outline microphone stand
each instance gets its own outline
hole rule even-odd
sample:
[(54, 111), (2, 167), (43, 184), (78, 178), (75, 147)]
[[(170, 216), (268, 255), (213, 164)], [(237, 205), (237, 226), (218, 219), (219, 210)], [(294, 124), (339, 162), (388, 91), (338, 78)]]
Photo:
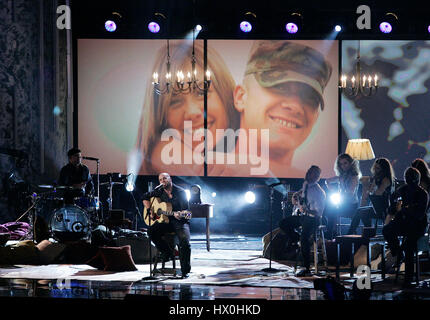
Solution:
[[(150, 276), (142, 278), (141, 280), (158, 280), (158, 278), (153, 275), (152, 264), (152, 243), (151, 234), (149, 231), (150, 226), (151, 228), (151, 224), (149, 221), (149, 226), (147, 234), (148, 236), (149, 244), (149, 252), (150, 270)], [(148, 215), (149, 213), (149, 211), (152, 207), (153, 202), (155, 199), (155, 197), (152, 197), (152, 198), (149, 209), (147, 208)]]
[(272, 240), (273, 227), (272, 229), (273, 212), (272, 208), (273, 206), (274, 194), (273, 196), (274, 191), (273, 189), (275, 185), (283, 184), (281, 183), (277, 184), (275, 184), (269, 185), (270, 191), (270, 205), (269, 209), (270, 213), (270, 238), (269, 247), (270, 245), (269, 252), (269, 267), (267, 268), (262, 269), (261, 271), (265, 272), (269, 272), (269, 273), (273, 272), (277, 272), (280, 270), (271, 267), (272, 259), (272, 249), (273, 247)]

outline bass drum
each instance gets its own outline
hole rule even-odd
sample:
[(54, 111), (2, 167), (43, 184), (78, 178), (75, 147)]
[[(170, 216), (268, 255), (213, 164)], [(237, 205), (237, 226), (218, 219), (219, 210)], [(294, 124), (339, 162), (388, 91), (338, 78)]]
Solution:
[(84, 240), (88, 240), (90, 237), (90, 222), (87, 213), (82, 209), (76, 206), (65, 206), (55, 211), (52, 216), (50, 222), (50, 230), (53, 238), (58, 241), (62, 242)]

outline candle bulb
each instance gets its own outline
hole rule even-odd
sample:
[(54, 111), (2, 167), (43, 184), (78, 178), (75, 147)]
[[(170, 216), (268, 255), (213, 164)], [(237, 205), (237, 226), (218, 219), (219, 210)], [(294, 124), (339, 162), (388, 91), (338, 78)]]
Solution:
[(153, 77), (154, 83), (158, 83), (158, 73), (156, 72), (154, 72)]
[(362, 86), (365, 87), (366, 80), (366, 76), (363, 76), (363, 81)]
[(374, 78), (375, 88), (377, 85), (377, 79), (378, 79), (376, 74)]
[(210, 72), (209, 69), (206, 73), (207, 80), (210, 81)]
[(371, 81), (372, 79), (370, 75), (368, 77), (368, 86), (370, 89), (371, 85)]
[(189, 71), (187, 74), (188, 81), (191, 82), (191, 75)]
[(355, 77), (353, 76), (351, 80), (352, 82), (352, 88), (356, 87), (355, 86)]

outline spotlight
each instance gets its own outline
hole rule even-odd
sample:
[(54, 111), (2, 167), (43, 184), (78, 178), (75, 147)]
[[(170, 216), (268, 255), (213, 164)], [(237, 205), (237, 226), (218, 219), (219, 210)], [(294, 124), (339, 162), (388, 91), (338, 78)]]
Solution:
[(250, 191), (249, 191), (245, 193), (245, 198), (246, 202), (247, 202), (251, 204), (255, 202), (255, 196), (254, 192)]
[(128, 182), (127, 182), (125, 187), (128, 192), (130, 192), (134, 191), (134, 184), (130, 181)]
[(342, 28), (340, 25), (336, 25), (335, 27), (335, 31), (338, 32), (339, 32), (343, 29)]
[(161, 29), (159, 24), (156, 22), (153, 21), (148, 24), (148, 28), (151, 33), (158, 33), (160, 30)]
[(398, 23), (398, 18), (396, 14), (389, 12), (390, 13), (386, 13), (384, 17), (383, 16), (382, 21), (379, 25), (379, 28), (381, 32), (387, 34), (392, 32), (396, 27)]
[(216, 192), (212, 192), (212, 194), (211, 194), (214, 199), (216, 196)]
[(330, 195), (330, 201), (335, 205), (339, 205), (341, 202), (341, 198), (340, 193), (334, 193)]
[(427, 30), (430, 34), (430, 24), (427, 29)]
[(256, 16), (254, 13), (250, 12), (246, 12), (242, 18), (239, 27), (240, 25), (240, 30), (245, 33), (248, 33), (252, 31), (253, 29), (253, 25), (255, 28), (256, 20)]
[(166, 19), (165, 15), (161, 14), (163, 13), (156, 12), (150, 20), (148, 24), (148, 30), (152, 33), (159, 33), (162, 29), (164, 26)]
[(246, 21), (242, 21), (240, 24), (240, 27), (241, 31), (247, 33), (251, 31), (252, 29), (252, 24), (250, 22)]
[(303, 21), (302, 15), (299, 13), (293, 12), (295, 13), (291, 13), (285, 26), (286, 31), (291, 34), (295, 34), (296, 33), (302, 28)]
[(196, 27), (196, 31), (201, 31), (202, 30), (202, 26), (199, 24), (197, 25), (196, 25), (195, 29)]
[(190, 190), (186, 189), (185, 191), (187, 199), (187, 201), (189, 201), (191, 197), (191, 195)]
[(107, 20), (105, 23), (105, 28), (108, 32), (112, 32), (116, 31), (117, 27), (115, 22), (111, 20)]
[(293, 34), (297, 33), (298, 31), (298, 27), (295, 23), (291, 23), (291, 22), (286, 24), (286, 29), (288, 33)]
[(117, 29), (120, 22), (122, 18), (122, 16), (120, 13), (116, 12), (112, 12), (108, 19), (105, 22), (105, 27), (106, 31), (111, 32), (115, 32)]

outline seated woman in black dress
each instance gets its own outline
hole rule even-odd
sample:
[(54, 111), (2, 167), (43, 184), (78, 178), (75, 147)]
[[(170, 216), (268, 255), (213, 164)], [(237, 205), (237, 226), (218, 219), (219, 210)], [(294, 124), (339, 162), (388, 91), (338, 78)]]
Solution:
[(360, 207), (368, 205), (370, 195), (381, 196), (381, 208), (375, 208), (376, 214), (372, 214), (372, 211), (364, 210), (366, 211), (358, 210), (352, 220), (348, 234), (355, 234), (357, 228), (360, 223), (362, 220), (365, 227), (371, 227), (371, 219), (377, 217), (382, 219), (386, 219), (386, 210), (388, 209), (390, 196), (394, 190), (395, 181), (395, 177), (393, 169), (389, 160), (385, 158), (377, 158), (373, 164), (371, 169), (372, 177), (362, 177), (361, 182), (363, 186), (362, 193), (362, 198), (360, 203)]
[(339, 204), (334, 205), (328, 202), (324, 213), (328, 221), (327, 226), (327, 238), (332, 239), (337, 235), (336, 228), (337, 221), (339, 217), (353, 217), (358, 206), (358, 198), (357, 193), (361, 172), (359, 166), (359, 161), (344, 153), (339, 155), (338, 156), (335, 162), (334, 169), (336, 176), (331, 178), (326, 179), (325, 183), (326, 183), (328, 190), (328, 199), (330, 199), (330, 192), (339, 192), (341, 201)]

